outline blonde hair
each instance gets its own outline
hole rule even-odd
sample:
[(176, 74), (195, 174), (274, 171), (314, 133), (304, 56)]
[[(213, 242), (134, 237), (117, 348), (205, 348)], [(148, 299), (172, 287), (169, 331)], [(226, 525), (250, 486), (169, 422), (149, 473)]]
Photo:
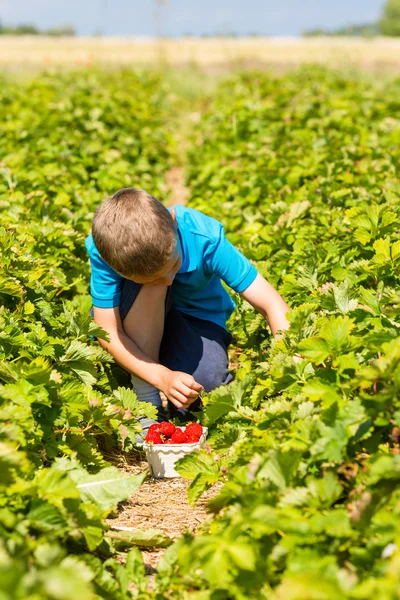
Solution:
[(143, 190), (135, 188), (125, 188), (118, 191), (100, 205), (96, 211), (92, 225), (93, 240), (101, 256), (109, 266), (124, 277), (128, 278), (134, 275), (145, 276), (151, 276), (163, 268), (168, 261), (175, 247), (177, 235), (174, 221), (171, 215), (161, 202)]

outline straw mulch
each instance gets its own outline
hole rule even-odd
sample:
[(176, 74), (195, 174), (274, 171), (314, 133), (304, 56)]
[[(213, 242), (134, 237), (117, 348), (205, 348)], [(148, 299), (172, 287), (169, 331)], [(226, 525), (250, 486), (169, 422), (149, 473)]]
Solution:
[[(158, 528), (174, 540), (181, 536), (186, 530), (195, 533), (198, 528), (209, 516), (207, 512), (207, 501), (218, 493), (222, 485), (218, 484), (204, 494), (195, 506), (189, 505), (187, 497), (187, 488), (191, 481), (182, 478), (160, 479), (149, 477), (129, 500), (120, 504), (118, 517), (107, 519), (112, 528), (127, 527), (145, 529)], [(122, 454), (111, 461), (129, 475), (135, 475), (148, 469), (147, 461), (130, 456), (127, 460)], [(157, 564), (165, 549), (142, 550), (142, 555), (149, 574), (154, 573)]]

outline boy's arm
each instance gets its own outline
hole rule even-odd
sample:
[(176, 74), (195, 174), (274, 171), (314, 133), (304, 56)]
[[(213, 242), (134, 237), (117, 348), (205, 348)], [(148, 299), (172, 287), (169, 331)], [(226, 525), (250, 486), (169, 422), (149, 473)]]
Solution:
[(125, 332), (119, 313), (119, 307), (111, 308), (102, 308), (94, 307), (94, 321), (110, 335), (110, 342), (98, 339), (101, 346), (111, 354), (116, 361), (124, 368), (163, 392), (178, 408), (185, 408), (191, 404), (202, 390), (202, 386), (195, 381), (192, 375), (177, 371), (172, 371), (148, 357)]
[[(208, 248), (204, 257), (206, 265), (210, 271), (216, 274), (231, 288), (238, 293), (266, 318), (274, 336), (280, 330), (285, 330), (289, 328), (289, 323), (285, 317), (289, 307), (273, 286), (258, 273), (254, 265), (234, 246), (225, 237), (223, 228), (220, 223), (219, 237)], [(216, 220), (209, 219), (214, 224)]]
[(289, 328), (289, 323), (285, 316), (289, 309), (287, 304), (271, 284), (263, 277), (258, 273), (252, 284), (245, 290), (241, 294), (244, 299), (248, 302), (260, 313), (266, 318), (270, 327), (272, 334), (275, 336), (278, 330), (285, 330)]

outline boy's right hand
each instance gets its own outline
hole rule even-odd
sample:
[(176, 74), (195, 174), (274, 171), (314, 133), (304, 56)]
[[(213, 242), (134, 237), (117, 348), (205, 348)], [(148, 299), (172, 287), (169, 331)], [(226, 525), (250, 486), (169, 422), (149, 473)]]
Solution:
[(159, 388), (165, 395), (178, 409), (183, 408), (188, 408), (196, 399), (203, 389), (202, 385), (196, 382), (193, 376), (183, 372), (177, 371), (173, 371), (166, 369), (163, 375), (160, 387)]

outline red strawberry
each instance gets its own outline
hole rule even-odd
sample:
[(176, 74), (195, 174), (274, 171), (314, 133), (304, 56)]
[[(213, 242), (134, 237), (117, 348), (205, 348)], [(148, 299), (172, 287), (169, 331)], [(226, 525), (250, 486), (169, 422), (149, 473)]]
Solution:
[(200, 439), (198, 436), (195, 436), (191, 435), (193, 436), (188, 436), (186, 444), (187, 443), (198, 443)]
[(170, 422), (162, 422), (158, 431), (161, 434), (169, 438), (172, 436), (175, 430), (176, 429), (174, 424)]
[(186, 427), (185, 431), (188, 436), (194, 436), (198, 437), (199, 440), (203, 432), (203, 429), (200, 423), (191, 423)]
[(148, 433), (158, 432), (160, 431), (161, 423), (155, 423), (151, 425), (148, 430)]
[(171, 438), (172, 442), (176, 444), (182, 444), (187, 442), (187, 437), (186, 433), (179, 428), (176, 428)]
[(162, 439), (159, 433), (155, 432), (156, 431), (151, 432), (149, 431), (145, 439), (146, 443), (161, 444), (163, 443)]
[(174, 444), (174, 442), (170, 439), (166, 439), (163, 444), (163, 445), (168, 444)]

